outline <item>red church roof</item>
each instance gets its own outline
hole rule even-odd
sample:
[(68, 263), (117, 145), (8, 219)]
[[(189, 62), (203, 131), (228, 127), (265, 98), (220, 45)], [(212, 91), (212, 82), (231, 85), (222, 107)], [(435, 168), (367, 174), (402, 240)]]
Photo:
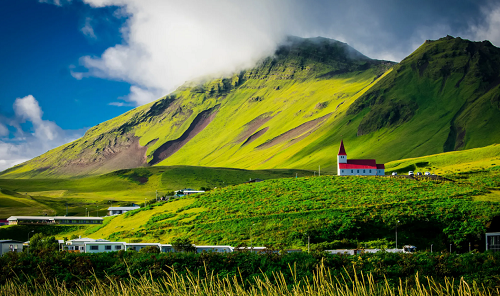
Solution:
[(346, 155), (345, 149), (344, 147), (343, 140), (341, 140), (340, 148), (338, 154), (339, 155)]
[(340, 163), (339, 166), (340, 169), (377, 169), (377, 165), (375, 160), (373, 159), (349, 159), (348, 158), (347, 163)]

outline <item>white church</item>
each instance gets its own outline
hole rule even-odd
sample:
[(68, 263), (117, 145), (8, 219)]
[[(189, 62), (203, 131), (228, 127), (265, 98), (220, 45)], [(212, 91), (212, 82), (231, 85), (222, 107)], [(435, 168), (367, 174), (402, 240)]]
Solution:
[(344, 175), (366, 175), (370, 176), (377, 175), (385, 175), (385, 164), (377, 164), (375, 159), (348, 159), (344, 147), (343, 140), (341, 140), (340, 148), (337, 157), (338, 166), (337, 167), (337, 173), (339, 176)]

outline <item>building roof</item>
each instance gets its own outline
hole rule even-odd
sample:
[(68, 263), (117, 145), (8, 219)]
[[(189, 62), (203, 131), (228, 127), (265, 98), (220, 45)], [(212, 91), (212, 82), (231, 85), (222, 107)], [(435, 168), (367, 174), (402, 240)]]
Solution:
[(25, 220), (49, 220), (47, 221), (54, 220), (103, 220), (103, 218), (99, 217), (89, 217), (69, 216), (12, 216), (7, 219), (8, 221)]
[(7, 243), (14, 243), (18, 244), (23, 243), (23, 242), (15, 240), (0, 240), (0, 244)]
[(141, 207), (139, 206), (135, 206), (131, 207), (110, 207), (109, 206), (108, 211), (119, 210), (126, 210), (126, 211), (138, 209)]
[(341, 140), (341, 142), (339, 150), (338, 155), (346, 155), (345, 149), (344, 147), (343, 140)]
[(376, 167), (377, 165), (377, 169), (385, 169), (385, 165), (383, 164), (377, 164)]
[(339, 163), (339, 168), (342, 169), (377, 169), (377, 165), (375, 160), (373, 159), (349, 159), (348, 158), (347, 163)]

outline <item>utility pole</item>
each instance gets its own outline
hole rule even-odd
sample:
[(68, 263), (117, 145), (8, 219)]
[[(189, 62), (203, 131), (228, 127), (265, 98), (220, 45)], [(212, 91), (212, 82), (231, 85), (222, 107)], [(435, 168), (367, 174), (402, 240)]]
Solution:
[(452, 251), (452, 244), (450, 244), (450, 254)]
[(398, 245), (398, 238), (397, 231), (398, 223), (401, 221), (398, 220), (396, 224), (396, 233), (395, 231), (396, 239), (396, 250), (398, 247), (397, 248)]
[(431, 244), (431, 254), (433, 251), (433, 244)]

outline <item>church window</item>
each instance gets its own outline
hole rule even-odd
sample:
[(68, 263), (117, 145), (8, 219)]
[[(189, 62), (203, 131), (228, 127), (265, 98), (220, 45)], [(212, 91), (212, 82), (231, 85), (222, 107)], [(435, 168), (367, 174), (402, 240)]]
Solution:
[(353, 170), (351, 170), (351, 173), (353, 173)]
[(363, 170), (363, 173), (365, 173), (365, 170)]
[(369, 169), (369, 173), (372, 173), (371, 169), (370, 171)]
[(359, 173), (359, 170), (357, 170), (357, 173)]

